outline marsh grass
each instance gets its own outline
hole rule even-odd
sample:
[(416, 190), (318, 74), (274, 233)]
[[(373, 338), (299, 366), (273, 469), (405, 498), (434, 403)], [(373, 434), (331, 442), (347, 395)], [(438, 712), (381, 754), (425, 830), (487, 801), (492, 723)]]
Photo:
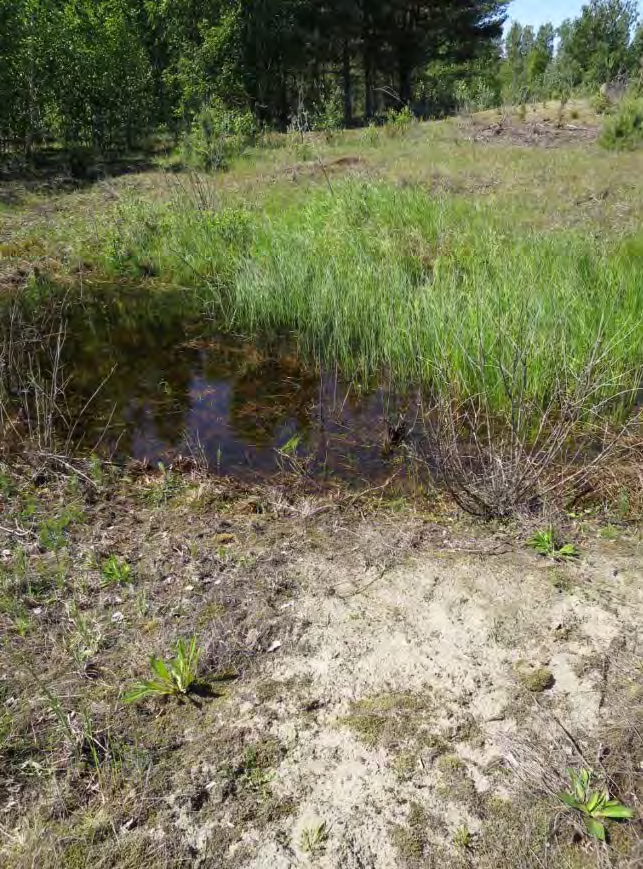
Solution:
[(302, 354), (321, 364), (337, 366), (345, 376), (366, 380), (386, 372), (396, 381), (438, 388), (446, 380), (456, 400), (483, 393), (499, 408), (508, 400), (505, 372), (513, 368), (518, 351), (522, 394), (547, 405), (560, 382), (561, 367), (571, 377), (580, 375), (595, 357), (610, 371), (609, 383), (602, 379), (603, 395), (615, 416), (631, 405), (643, 361), (643, 274), (638, 266), (643, 249), (641, 236), (610, 244), (576, 232), (531, 233), (513, 228), (499, 213), (452, 198), (431, 196), (422, 186), (396, 188), (387, 183), (346, 181), (333, 184), (333, 191), (316, 189), (285, 207), (281, 201), (261, 212), (184, 190), (169, 203), (147, 212), (144, 223), (136, 206), (122, 218), (107, 261), (114, 270), (128, 270), (145, 260), (169, 280), (198, 287), (218, 326), (252, 335), (294, 335)]

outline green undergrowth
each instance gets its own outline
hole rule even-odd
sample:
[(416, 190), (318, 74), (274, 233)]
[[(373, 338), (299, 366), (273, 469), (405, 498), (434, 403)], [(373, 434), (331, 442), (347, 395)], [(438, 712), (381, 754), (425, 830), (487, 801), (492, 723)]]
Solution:
[(517, 228), (491, 208), (431, 194), (421, 185), (400, 188), (381, 182), (342, 181), (290, 201), (267, 202), (261, 212), (230, 200), (227, 205), (185, 192), (157, 207), (132, 201), (124, 207), (102, 253), (102, 266), (113, 274), (136, 276), (156, 275), (180, 285), (194, 287), (220, 327), (251, 335), (294, 335), (302, 352), (322, 363), (337, 365), (346, 376), (367, 378), (385, 370), (401, 381), (447, 386), (456, 399), (484, 392), (498, 406), (507, 400), (507, 374), (519, 379), (524, 396), (543, 404), (581, 377), (590, 376), (613, 396), (638, 385), (643, 357), (643, 236), (609, 242), (572, 230), (533, 233)]
[(639, 147), (643, 147), (643, 98), (638, 98), (629, 97), (623, 101), (614, 114), (607, 117), (604, 123), (600, 140), (602, 145), (609, 150), (633, 149)]

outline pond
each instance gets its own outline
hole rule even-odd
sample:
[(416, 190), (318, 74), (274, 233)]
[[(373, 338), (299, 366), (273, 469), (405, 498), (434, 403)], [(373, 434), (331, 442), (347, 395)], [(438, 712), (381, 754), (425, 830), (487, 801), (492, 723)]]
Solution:
[(117, 460), (133, 459), (156, 465), (161, 462), (168, 466), (182, 456), (206, 460), (212, 472), (250, 479), (292, 469), (319, 480), (382, 482), (398, 468), (404, 476), (408, 464), (399, 445), (415, 416), (415, 397), (396, 392), (391, 385), (346, 382), (334, 372), (322, 370), (299, 357), (291, 340), (259, 344), (230, 334), (220, 335), (189, 293), (159, 292), (120, 286), (86, 294), (65, 304), (65, 339), (62, 352), (66, 399), (72, 419), (80, 414), (89, 398), (97, 393), (81, 416), (78, 429), (85, 451), (99, 447)]

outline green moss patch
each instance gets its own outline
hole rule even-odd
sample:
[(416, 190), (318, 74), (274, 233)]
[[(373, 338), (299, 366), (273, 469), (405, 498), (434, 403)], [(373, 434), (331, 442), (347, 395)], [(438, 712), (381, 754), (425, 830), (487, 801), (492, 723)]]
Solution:
[(378, 695), (352, 703), (350, 714), (341, 722), (350, 728), (361, 741), (370, 748), (382, 747), (391, 751), (400, 750), (411, 745), (427, 745), (436, 740), (435, 734), (431, 733), (429, 726), (436, 713), (435, 702), (432, 694), (416, 695), (408, 693), (393, 693)]
[(514, 669), (521, 684), (529, 691), (533, 693), (541, 693), (551, 688), (556, 683), (552, 671), (546, 667), (533, 664), (520, 660), (515, 664)]

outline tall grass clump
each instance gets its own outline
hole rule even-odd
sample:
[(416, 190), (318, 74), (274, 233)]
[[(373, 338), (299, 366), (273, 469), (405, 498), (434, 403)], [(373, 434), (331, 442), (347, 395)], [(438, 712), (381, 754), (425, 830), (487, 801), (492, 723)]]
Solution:
[(493, 405), (508, 403), (508, 372), (520, 379), (521, 392), (531, 400), (548, 405), (559, 388), (562, 367), (570, 379), (601, 368), (601, 401), (609, 398), (616, 413), (631, 401), (643, 361), (643, 273), (639, 268), (641, 239), (610, 245), (574, 232), (535, 234), (515, 230), (502, 216), (459, 200), (435, 198), (419, 187), (401, 189), (382, 183), (345, 182), (311, 192), (305, 200), (261, 212), (180, 197), (149, 220), (157, 221), (155, 231), (146, 232), (142, 251), (132, 239), (120, 237), (120, 249), (151, 259), (159, 273), (206, 289), (210, 307), (220, 325), (253, 335), (292, 335), (303, 352), (322, 364), (336, 365), (348, 376), (368, 378), (385, 371), (398, 381), (442, 388), (447, 381), (455, 401), (484, 392)]
[(628, 97), (621, 103), (615, 113), (606, 117), (601, 131), (600, 142), (603, 147), (612, 150), (632, 149), (643, 146), (643, 98)]
[(159, 276), (166, 282), (199, 288), (213, 295), (217, 289), (234, 283), (240, 260), (246, 253), (252, 240), (253, 220), (251, 212), (244, 205), (228, 204), (221, 201), (216, 187), (208, 176), (195, 173), (170, 179), (172, 194), (169, 203), (151, 204), (132, 197), (123, 199), (99, 252), (99, 261), (102, 269), (113, 277), (122, 276), (132, 277)]

